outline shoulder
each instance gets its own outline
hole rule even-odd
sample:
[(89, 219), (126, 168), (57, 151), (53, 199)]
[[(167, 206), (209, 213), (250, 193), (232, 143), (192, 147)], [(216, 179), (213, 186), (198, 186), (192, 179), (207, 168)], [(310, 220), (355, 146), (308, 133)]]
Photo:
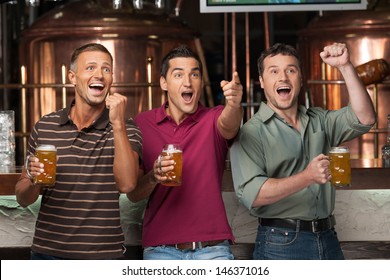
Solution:
[(67, 117), (65, 109), (60, 109), (60, 110), (53, 112), (52, 112), (41, 117), (40, 120), (37, 121), (35, 125), (37, 126), (44, 125), (53, 124), (51, 125), (58, 124), (59, 124), (61, 119), (66, 118), (66, 119), (69, 117)]
[(207, 119), (211, 118), (218, 118), (221, 114), (224, 108), (224, 106), (223, 105), (219, 105), (212, 107), (206, 107), (202, 105), (203, 106), (199, 106), (199, 108), (196, 114), (197, 116), (207, 118)]
[(134, 121), (137, 125), (145, 121), (155, 121), (157, 116), (158, 111), (159, 113), (159, 108), (157, 108), (150, 110), (141, 112), (135, 116)]
[(320, 107), (311, 107), (306, 110), (306, 114), (308, 114), (310, 116), (324, 115), (329, 111), (327, 110), (326, 110)]

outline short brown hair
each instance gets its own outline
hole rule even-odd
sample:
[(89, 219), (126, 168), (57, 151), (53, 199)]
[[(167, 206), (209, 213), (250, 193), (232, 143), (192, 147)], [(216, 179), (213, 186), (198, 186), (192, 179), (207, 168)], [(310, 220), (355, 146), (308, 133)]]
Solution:
[(297, 58), (299, 65), (297, 66), (301, 67), (300, 64), (300, 59), (299, 55), (297, 51), (293, 46), (280, 43), (275, 44), (269, 48), (263, 51), (257, 61), (258, 71), (259, 76), (263, 76), (262, 75), (264, 71), (264, 61), (266, 57), (270, 56), (272, 57), (279, 54), (290, 56), (293, 56)]
[(98, 51), (109, 54), (109, 55), (111, 59), (111, 63), (113, 63), (113, 58), (111, 54), (107, 49), (107, 48), (100, 44), (96, 43), (91, 43), (78, 47), (80, 48), (75, 49), (71, 57), (70, 66), (70, 70), (75, 71), (76, 69), (76, 62), (80, 54), (84, 52), (93, 51)]

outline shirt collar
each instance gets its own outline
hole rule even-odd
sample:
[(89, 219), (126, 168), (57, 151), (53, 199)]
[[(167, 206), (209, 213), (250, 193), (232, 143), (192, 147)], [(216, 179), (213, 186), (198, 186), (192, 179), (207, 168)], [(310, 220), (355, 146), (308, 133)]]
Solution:
[[(156, 123), (160, 123), (164, 121), (166, 119), (172, 119), (166, 114), (166, 110), (165, 109), (169, 106), (167, 100), (158, 110), (156, 116)], [(197, 111), (186, 118), (187, 119), (192, 120), (197, 123), (205, 111), (206, 110), (206, 106), (205, 108), (199, 101)]]
[[(105, 129), (107, 126), (109, 122), (109, 110), (105, 107), (102, 113), (98, 118), (91, 126), (95, 127), (97, 129)], [(73, 100), (69, 106), (64, 109), (59, 111), (60, 119), (60, 125), (64, 125), (71, 121), (70, 117), (70, 112), (71, 108), (75, 105), (75, 100)]]
[[(274, 116), (280, 119), (281, 119), (280, 116), (275, 113), (265, 102), (261, 102), (259, 110), (258, 110), (260, 118), (262, 122), (266, 122), (271, 118)], [(299, 105), (298, 108), (298, 116), (302, 116), (306, 115), (307, 111), (307, 110), (303, 105)]]

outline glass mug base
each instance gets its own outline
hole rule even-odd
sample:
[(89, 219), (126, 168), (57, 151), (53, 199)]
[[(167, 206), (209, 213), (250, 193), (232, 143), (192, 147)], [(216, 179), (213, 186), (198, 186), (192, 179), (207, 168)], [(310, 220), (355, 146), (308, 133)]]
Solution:
[(335, 187), (349, 187), (352, 185), (349, 183), (332, 183), (332, 186)]
[(160, 183), (165, 186), (176, 187), (181, 185), (181, 183), (175, 182), (162, 182), (164, 183)]

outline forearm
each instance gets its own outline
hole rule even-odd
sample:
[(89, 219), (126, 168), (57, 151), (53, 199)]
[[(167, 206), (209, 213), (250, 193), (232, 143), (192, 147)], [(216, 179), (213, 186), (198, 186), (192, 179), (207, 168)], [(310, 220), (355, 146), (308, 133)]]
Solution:
[(351, 63), (339, 68), (339, 69), (343, 76), (345, 81), (349, 96), (350, 103), (353, 110), (360, 122), (365, 125), (372, 125), (375, 121), (375, 113), (372, 101), (366, 89), (358, 75), (353, 65)]
[(150, 172), (144, 175), (142, 171), (140, 171), (140, 174), (137, 186), (132, 192), (128, 193), (127, 194), (128, 199), (133, 202), (137, 202), (142, 200), (148, 198), (153, 191), (157, 183), (157, 182), (154, 177), (153, 170), (150, 171)]
[(126, 132), (125, 128), (119, 129), (121, 128), (116, 129), (115, 127), (113, 128), (114, 134), (114, 146), (115, 146), (113, 171), (118, 190), (122, 193), (127, 193), (133, 190), (137, 184), (137, 180), (139, 165), (139, 160), (138, 155), (132, 148)]
[(15, 193), (17, 202), (23, 207), (26, 207), (30, 205), (35, 202), (38, 198), (40, 194), (40, 187), (34, 186), (24, 170), (23, 170), (21, 175), (16, 184), (15, 189)]
[(223, 110), (218, 120), (218, 126), (221, 133), (224, 137), (226, 139), (230, 139), (234, 138), (239, 130), (242, 121), (243, 115), (243, 109), (241, 105), (239, 104), (236, 106), (232, 106), (228, 104), (227, 104)]
[(277, 202), (305, 188), (310, 185), (313, 181), (309, 178), (305, 172), (303, 172), (293, 175), (289, 177), (277, 179), (275, 178), (270, 178), (264, 183), (252, 205), (254, 208), (272, 204)]

